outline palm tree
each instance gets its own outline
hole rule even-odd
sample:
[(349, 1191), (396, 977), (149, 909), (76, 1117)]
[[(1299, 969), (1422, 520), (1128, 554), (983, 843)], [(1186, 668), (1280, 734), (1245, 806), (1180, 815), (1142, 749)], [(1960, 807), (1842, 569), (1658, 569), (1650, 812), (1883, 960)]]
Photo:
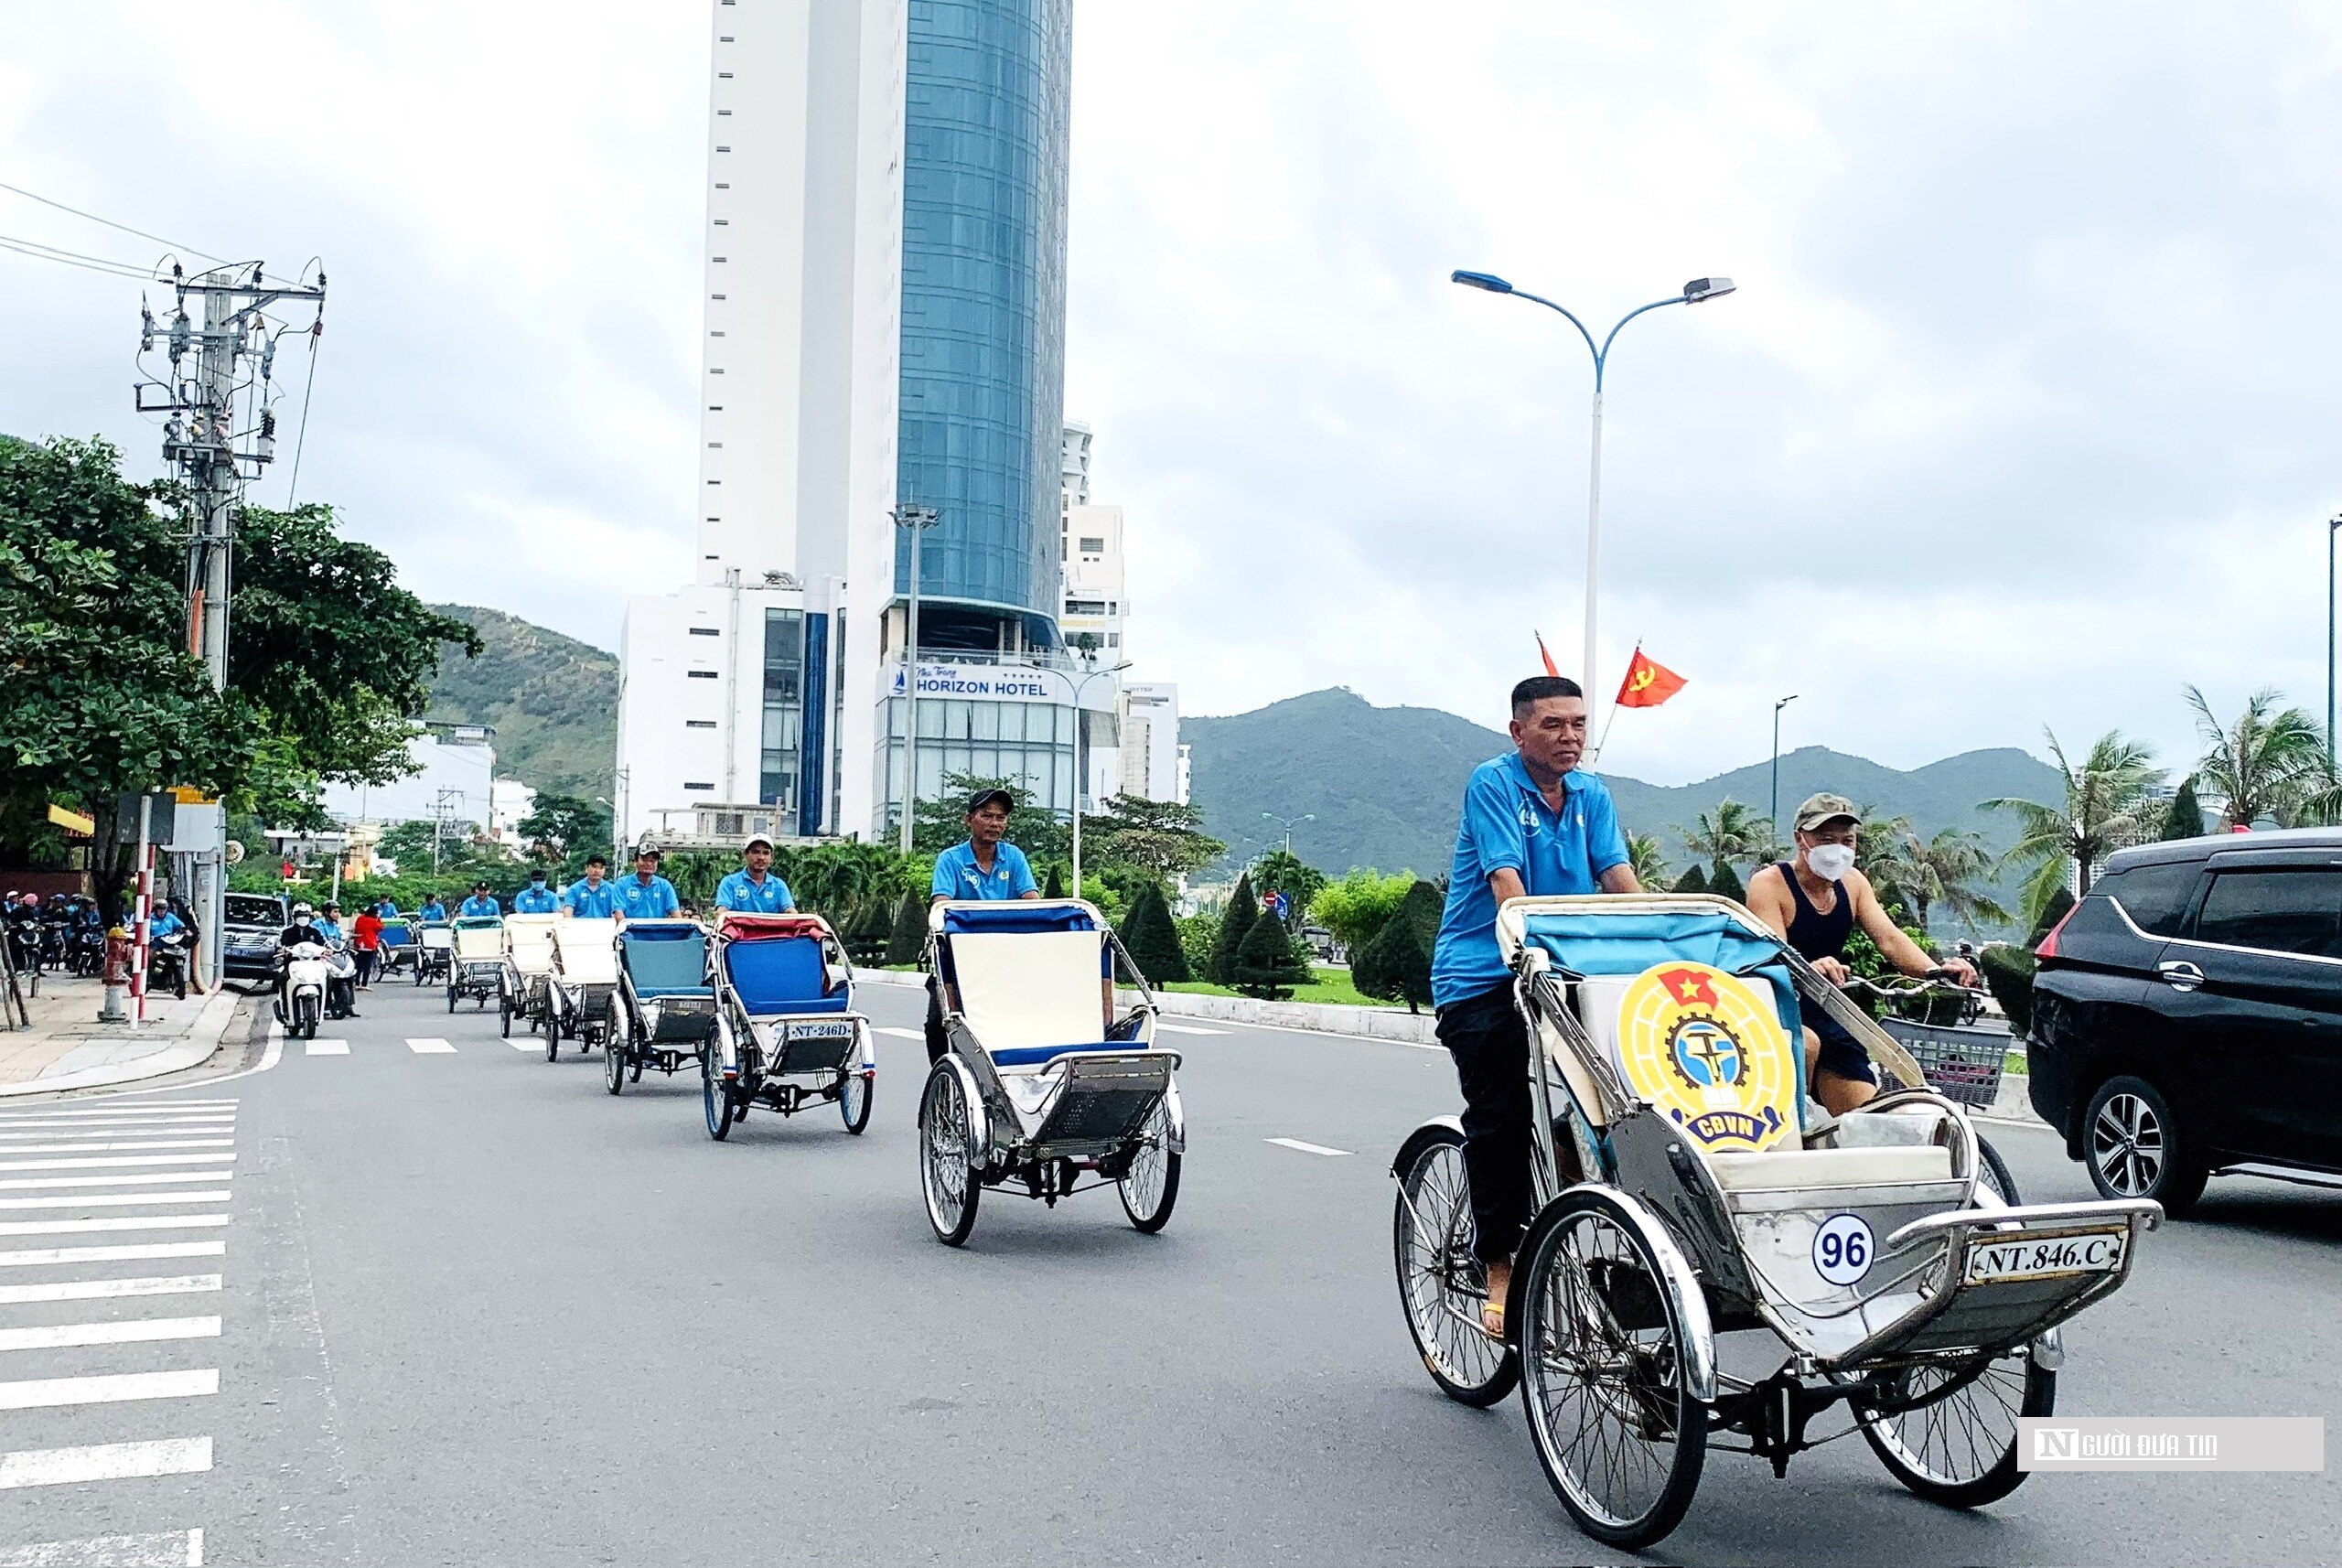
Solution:
[(1734, 863), (1747, 860), (1764, 852), (1773, 842), (1772, 825), (1769, 819), (1756, 814), (1751, 808), (1727, 797), (1719, 802), (1714, 813), (1700, 813), (1693, 830), (1676, 829), (1676, 832), (1693, 857), (1709, 865), (1712, 873)]
[(1923, 843), (1914, 835), (1906, 862), (1909, 874), (1900, 886), (1922, 929), (1927, 929), (1930, 909), (1939, 905), (1971, 929), (1982, 923), (2006, 925), (2011, 917), (1979, 884), (1990, 876), (1993, 858), (1980, 833), (1968, 829), (1946, 828)]
[(2066, 881), (2069, 861), (2077, 870), (2080, 892), (2089, 891), (2094, 867), (2114, 850), (2146, 838), (2153, 830), (2153, 791), (2164, 775), (2153, 764), (2153, 746), (2127, 739), (2112, 729), (2099, 737), (2079, 768), (2070, 762), (2053, 732), (2044, 731), (2060, 777), (2064, 799), (2061, 807), (2009, 797), (1981, 802), (1984, 809), (2009, 811), (2018, 819), (2021, 836), (2003, 858), (2004, 863), (2035, 867), (2024, 886), (2025, 916), (2029, 926)]
[(1660, 889), (1668, 886), (1669, 876), (1665, 854), (1655, 834), (1634, 833), (1628, 836), (1627, 844), (1629, 865), (1640, 885), (1647, 889)]
[(1913, 854), (1920, 843), (1907, 816), (1881, 817), (1874, 808), (1864, 805), (1857, 823), (1856, 867), (1871, 881), (1883, 904), (1899, 917), (1908, 908), (1907, 887), (1915, 876)]
[(2208, 748), (2194, 778), (2205, 791), (2223, 798), (2222, 821), (2227, 826), (2249, 828), (2264, 820), (2290, 826), (2310, 798), (2319, 795), (2325, 771), (2325, 737), (2317, 723), (2300, 707), (2276, 709), (2283, 694), (2272, 687), (2253, 693), (2232, 725), (2222, 725), (2197, 687), (2184, 689)]

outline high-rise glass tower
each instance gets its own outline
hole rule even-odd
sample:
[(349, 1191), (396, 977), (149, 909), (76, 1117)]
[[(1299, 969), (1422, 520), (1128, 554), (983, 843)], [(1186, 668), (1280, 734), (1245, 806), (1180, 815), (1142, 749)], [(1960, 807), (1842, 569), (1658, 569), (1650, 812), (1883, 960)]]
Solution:
[[(922, 628), (929, 647), (1055, 645), (1065, 319), (1071, 0), (909, 0), (904, 145), (898, 501), (938, 508), (942, 521), (923, 543), (921, 597), (942, 612)], [(908, 546), (897, 542), (896, 591), (908, 590)]]

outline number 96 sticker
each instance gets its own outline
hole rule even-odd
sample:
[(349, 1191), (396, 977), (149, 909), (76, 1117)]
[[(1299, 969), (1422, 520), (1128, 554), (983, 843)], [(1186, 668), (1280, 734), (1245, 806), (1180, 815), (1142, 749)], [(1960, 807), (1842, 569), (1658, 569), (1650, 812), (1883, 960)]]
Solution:
[(1811, 1246), (1811, 1261), (1816, 1273), (1828, 1283), (1843, 1286), (1856, 1283), (1869, 1272), (1875, 1252), (1874, 1231), (1861, 1217), (1842, 1212), (1826, 1219), (1816, 1230)]

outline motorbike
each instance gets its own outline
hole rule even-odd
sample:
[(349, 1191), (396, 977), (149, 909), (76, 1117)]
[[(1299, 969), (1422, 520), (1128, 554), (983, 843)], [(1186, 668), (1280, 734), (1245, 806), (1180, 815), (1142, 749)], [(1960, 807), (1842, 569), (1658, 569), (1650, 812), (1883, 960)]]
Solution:
[(356, 984), (357, 968), (354, 957), (344, 946), (333, 946), (328, 950), (326, 960), (328, 977), (325, 1009), (328, 1019), (339, 1020), (356, 1015)]
[[(176, 997), (182, 999), (187, 995), (189, 969), (188, 943), (185, 931), (173, 931), (153, 939), (149, 951), (148, 989), (150, 993), (167, 987)], [(100, 934), (98, 943), (101, 964), (102, 961), (103, 937)]]
[(105, 944), (105, 934), (102, 926), (83, 925), (76, 929), (71, 939), (69, 961), (71, 973), (87, 978), (97, 978), (102, 973)]
[(304, 941), (295, 944), (282, 955), (276, 1015), (289, 1038), (315, 1038), (324, 1011), (328, 977), (328, 950), (321, 943)]
[(69, 919), (44, 917), (40, 925), (39, 940), (40, 944), (39, 961), (42, 968), (53, 971), (64, 971), (67, 967), (71, 926)]

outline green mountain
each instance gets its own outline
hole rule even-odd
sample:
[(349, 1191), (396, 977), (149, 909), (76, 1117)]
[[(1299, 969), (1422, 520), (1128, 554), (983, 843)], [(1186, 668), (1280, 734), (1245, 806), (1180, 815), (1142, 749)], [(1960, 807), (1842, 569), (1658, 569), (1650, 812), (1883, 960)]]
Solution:
[(619, 663), (614, 655), (498, 610), (449, 604), (431, 607), (472, 625), (487, 645), (479, 656), (467, 660), (454, 646), (446, 647), (426, 716), (435, 721), (494, 725), (498, 770), (538, 789), (590, 798), (612, 796)]
[[(1437, 709), (1374, 706), (1347, 689), (1329, 688), (1233, 716), (1183, 718), (1180, 739), (1191, 746), (1193, 800), (1206, 813), (1208, 831), (1230, 843), (1234, 859), (1282, 843), (1285, 828), (1269, 818), (1315, 817), (1293, 825), (1294, 852), (1315, 865), (1337, 871), (1361, 865), (1438, 875), (1449, 867), (1461, 788), (1473, 766), (1510, 748), (1507, 736)], [(1827, 788), (1889, 816), (1907, 816), (1925, 836), (1952, 825), (1979, 830), (1997, 851), (2014, 841), (2014, 823), (2004, 815), (1979, 811), (1977, 801), (2004, 796), (2057, 800), (2057, 775), (2049, 766), (2015, 748), (1972, 750), (1906, 772), (1816, 746), (1782, 756), (1779, 786), (1785, 813), (1808, 794)], [(1676, 865), (1688, 864), (1676, 831), (1727, 797), (1768, 810), (1769, 765), (1761, 761), (1697, 783), (1666, 788), (1604, 771), (1628, 831), (1655, 834)]]

